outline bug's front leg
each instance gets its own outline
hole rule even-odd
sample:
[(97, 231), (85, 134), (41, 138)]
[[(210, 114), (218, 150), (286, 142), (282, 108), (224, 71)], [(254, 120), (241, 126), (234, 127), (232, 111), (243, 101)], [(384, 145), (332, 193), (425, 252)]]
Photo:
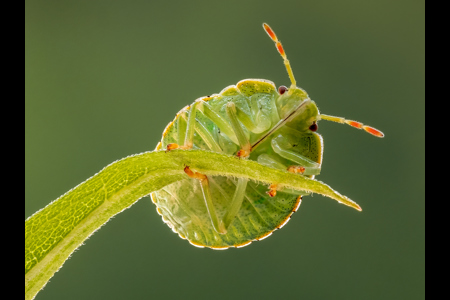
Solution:
[(319, 163), (315, 162), (301, 154), (293, 150), (293, 145), (290, 144), (287, 138), (282, 135), (279, 135), (271, 140), (271, 146), (275, 153), (288, 160), (293, 162), (293, 165), (288, 168), (288, 171), (295, 173), (299, 173), (305, 175), (317, 175), (320, 173), (321, 167)]
[[(286, 166), (285, 166), (280, 162), (275, 159), (271, 156), (267, 154), (262, 154), (258, 156), (257, 160), (260, 164), (274, 168), (282, 170), (286, 170)], [(269, 186), (269, 191), (265, 192), (271, 197), (275, 196), (277, 192), (278, 186), (275, 182)]]
[(304, 173), (306, 170), (306, 168), (302, 166), (292, 165), (287, 168), (287, 171), (292, 173), (299, 174), (304, 174)]
[[(289, 172), (304, 175), (315, 175), (319, 174), (321, 169), (320, 164), (315, 162), (294, 150), (293, 151), (294, 146), (290, 144), (289, 140), (281, 134), (272, 139), (271, 144), (273, 150), (280, 156), (292, 162), (292, 165), (286, 166), (267, 154), (261, 154), (258, 158), (258, 162), (265, 165), (279, 169), (286, 170)], [(274, 197), (280, 188), (276, 183), (272, 183), (269, 187), (269, 191), (267, 193), (269, 196)]]

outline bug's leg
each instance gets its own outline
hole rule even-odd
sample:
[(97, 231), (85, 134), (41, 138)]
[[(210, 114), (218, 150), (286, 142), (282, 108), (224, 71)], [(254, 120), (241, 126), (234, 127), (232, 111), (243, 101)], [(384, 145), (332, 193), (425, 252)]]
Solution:
[(272, 157), (271, 155), (266, 154), (262, 154), (258, 156), (257, 161), (259, 163), (263, 165), (278, 169), (282, 170), (286, 170), (286, 166)]
[(171, 144), (167, 144), (165, 152), (168, 152), (172, 150), (177, 149), (180, 147), (179, 144), (175, 143), (169, 143)]
[(230, 140), (236, 144), (239, 144), (238, 138), (237, 138), (233, 129), (227, 121), (210, 106), (207, 102), (203, 102), (202, 104), (203, 112), (211, 121), (215, 123), (223, 134), (227, 136)]
[[(257, 159), (258, 163), (271, 167), (282, 170), (287, 170), (286, 166), (267, 154), (260, 154)], [(269, 187), (269, 191), (265, 192), (271, 197), (274, 197), (276, 194), (278, 188), (279, 190), (279, 186), (275, 183), (272, 183)]]
[(265, 193), (267, 194), (271, 197), (275, 197), (277, 193), (277, 191), (281, 190), (285, 193), (291, 194), (299, 196), (309, 195), (309, 193), (296, 190), (292, 189), (280, 188), (278, 184), (272, 184), (270, 185), (269, 186), (269, 190)]
[(178, 145), (184, 145), (185, 138), (186, 134), (187, 126), (187, 112), (188, 111), (184, 110), (183, 111), (179, 113), (179, 117), (177, 119), (177, 139)]
[[(293, 166), (287, 167), (283, 164), (275, 159), (271, 156), (267, 154), (262, 154), (258, 156), (257, 160), (260, 164), (274, 168), (282, 170), (287, 170), (288, 172), (304, 174), (304, 167), (298, 166)], [(309, 193), (291, 189), (287, 188), (282, 188), (283, 192), (291, 194), (303, 196), (304, 195), (309, 195)], [(276, 195), (276, 191), (281, 189), (277, 184), (270, 184), (267, 194), (272, 197)]]
[(260, 154), (257, 159), (258, 163), (271, 167), (278, 169), (285, 170), (292, 173), (303, 174), (305, 173), (306, 169), (306, 168), (302, 166), (292, 165), (288, 167), (278, 161), (269, 155), (267, 154)]
[(243, 178), (239, 178), (237, 183), (235, 192), (233, 196), (232, 200), (223, 219), (224, 227), (227, 229), (235, 218), (239, 211), (241, 207), (244, 197), (246, 188), (247, 188), (248, 179)]
[(305, 167), (301, 166), (292, 165), (294, 166), (289, 166), (287, 169), (288, 172), (300, 174), (304, 174), (305, 170), (306, 170)]
[[(215, 152), (222, 152), (222, 149), (215, 139), (213, 135), (208, 131), (206, 127), (202, 122), (197, 119), (196, 121), (195, 132), (198, 134), (208, 147), (211, 150)], [(186, 137), (187, 121), (188, 117), (185, 111), (181, 113), (177, 119), (177, 126), (178, 138), (177, 143), (172, 143), (167, 145), (166, 152), (175, 149), (184, 147), (178, 145), (183, 145)], [(200, 110), (196, 112), (202, 114)]]
[(196, 100), (190, 109), (186, 127), (186, 130), (184, 142), (183, 146), (180, 148), (187, 149), (192, 149), (193, 145), (194, 135), (195, 132), (196, 114), (198, 106), (200, 105), (202, 101)]
[(230, 123), (233, 130), (238, 140), (239, 144), (241, 148), (238, 152), (237, 155), (239, 157), (246, 158), (250, 155), (251, 149), (251, 145), (237, 117), (237, 113), (235, 104), (232, 102), (228, 102), (226, 105), (226, 112), (230, 120)]
[(190, 170), (189, 166), (184, 167), (184, 172), (190, 177), (199, 180), (201, 187), (206, 207), (211, 220), (213, 226), (216, 232), (220, 234), (226, 234), (226, 229), (224, 226), (223, 222), (218, 219), (213, 203), (212, 199), (211, 194), (208, 178), (206, 175)]
[(267, 193), (270, 197), (275, 197), (277, 192), (278, 185), (276, 184), (271, 184), (269, 187), (269, 191), (265, 193)]
[(197, 120), (196, 129), (197, 134), (199, 135), (211, 151), (218, 152), (222, 152), (222, 149), (212, 134), (201, 121)]
[(320, 164), (313, 161), (295, 151), (291, 150), (293, 147), (286, 138), (280, 135), (271, 140), (271, 144), (274, 151), (275, 152), (282, 157), (291, 161), (298, 165), (293, 167), (289, 171), (303, 174), (304, 175), (318, 175), (321, 169)]
[(187, 124), (186, 119), (187, 121), (187, 111), (184, 109), (178, 113), (176, 121), (177, 131), (177, 143), (173, 143), (167, 144), (166, 148), (166, 152), (176, 149), (181, 148), (181, 146), (179, 146), (184, 144), (186, 132)]
[[(257, 110), (257, 105), (259, 104), (255, 101), (253, 101), (250, 105), (252, 106), (252, 110), (254, 110), (255, 117), (255, 121), (253, 121), (251, 117), (247, 114), (237, 107), (235, 107), (236, 111), (237, 117), (242, 124), (250, 131), (254, 133), (261, 133), (266, 131), (270, 128), (271, 124), (271, 122), (267, 117), (263, 116), (261, 116), (261, 112)], [(256, 109), (253, 107), (256, 106)]]
[(166, 151), (168, 151), (179, 148), (180, 149), (192, 149), (193, 146), (194, 134), (196, 130), (196, 115), (198, 107), (203, 102), (200, 100), (196, 100), (190, 108), (188, 117), (187, 118), (187, 122), (185, 121), (186, 115), (186, 111), (181, 112), (179, 117), (177, 118), (178, 128), (178, 144), (174, 143), (167, 145)]
[[(258, 156), (257, 160), (260, 164), (275, 168), (277, 169), (286, 170), (286, 166), (276, 160), (269, 155), (267, 154), (262, 154)], [(277, 184), (271, 184), (269, 187), (269, 191), (265, 192), (271, 197), (274, 197), (276, 194), (278, 186)]]

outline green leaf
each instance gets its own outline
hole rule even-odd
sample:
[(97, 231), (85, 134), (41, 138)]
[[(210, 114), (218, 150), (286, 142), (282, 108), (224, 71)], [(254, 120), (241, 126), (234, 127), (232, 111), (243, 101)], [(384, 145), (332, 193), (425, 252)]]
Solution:
[(190, 166), (191, 170), (208, 175), (218, 175), (247, 178), (267, 184), (276, 183), (287, 188), (321, 194), (359, 210), (359, 206), (348, 198), (338, 193), (323, 183), (295, 174), (261, 165), (254, 161), (246, 160), (241, 160), (236, 157), (202, 150), (174, 150), (167, 153), (163, 151), (147, 152), (127, 157), (111, 164), (92, 177), (66, 193), (30, 217), (25, 222), (25, 251), (26, 299), (32, 299), (62, 265), (72, 252), (77, 248), (92, 234), (116, 214), (129, 207), (142, 197), (169, 184), (187, 177), (183, 170), (186, 165)]

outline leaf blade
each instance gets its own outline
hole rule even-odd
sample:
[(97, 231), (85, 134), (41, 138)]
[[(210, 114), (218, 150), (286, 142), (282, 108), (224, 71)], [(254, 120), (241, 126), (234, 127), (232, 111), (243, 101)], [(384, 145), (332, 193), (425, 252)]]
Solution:
[(268, 184), (277, 183), (289, 188), (321, 194), (360, 210), (358, 205), (321, 182), (288, 172), (267, 167), (250, 160), (241, 160), (236, 157), (213, 152), (200, 150), (174, 150), (167, 153), (163, 151), (147, 152), (127, 157), (112, 163), (96, 174), (28, 218), (25, 222), (26, 298), (31, 300), (61, 266), (74, 250), (80, 246), (86, 239), (116, 214), (129, 207), (142, 197), (167, 185), (181, 179), (185, 178), (184, 166), (189, 165), (191, 169), (212, 176), (216, 175), (246, 178)]

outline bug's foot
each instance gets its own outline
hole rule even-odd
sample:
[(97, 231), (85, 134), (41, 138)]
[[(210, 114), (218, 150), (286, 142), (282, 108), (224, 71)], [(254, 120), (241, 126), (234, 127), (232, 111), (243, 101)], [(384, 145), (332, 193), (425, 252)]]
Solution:
[(277, 192), (277, 184), (271, 184), (269, 187), (269, 191), (265, 192), (271, 197), (275, 197)]
[(250, 155), (250, 151), (242, 149), (240, 150), (236, 153), (236, 156), (239, 158), (248, 158)]
[(184, 169), (184, 171), (190, 178), (197, 179), (201, 181), (206, 181), (208, 180), (206, 175), (197, 172), (193, 172), (188, 165)]
[(287, 171), (291, 173), (302, 174), (306, 171), (305, 167), (299, 166), (291, 166), (287, 168)]
[(181, 146), (175, 143), (171, 143), (167, 145), (165, 152), (168, 152), (175, 149), (180, 149), (187, 150), (192, 149), (192, 145), (183, 145)]
[(165, 151), (166, 153), (172, 150), (177, 149), (180, 147), (178, 144), (174, 143), (169, 143), (171, 144), (168, 144)]
[(240, 158), (248, 158), (250, 156), (252, 149), (252, 148), (249, 142), (248, 144), (243, 146), (236, 154), (237, 157)]

